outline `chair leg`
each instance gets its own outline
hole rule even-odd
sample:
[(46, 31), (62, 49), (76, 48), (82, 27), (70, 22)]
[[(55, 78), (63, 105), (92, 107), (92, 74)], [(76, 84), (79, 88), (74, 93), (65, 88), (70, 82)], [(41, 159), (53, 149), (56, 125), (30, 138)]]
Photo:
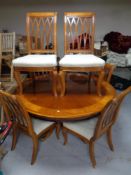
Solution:
[(13, 80), (13, 66), (11, 62), (11, 74), (10, 72), (11, 76), (11, 83)]
[(112, 141), (112, 128), (110, 128), (107, 132), (107, 142), (109, 146), (109, 148), (113, 151), (114, 151), (114, 147)]
[(0, 54), (0, 78), (1, 80), (2, 68), (2, 59)]
[(37, 136), (34, 135), (32, 138), (33, 144), (33, 151), (32, 155), (31, 164), (32, 165), (35, 163), (38, 151), (38, 140)]
[(51, 72), (52, 82), (52, 86), (53, 94), (56, 98), (57, 96), (57, 81), (58, 83), (57, 76), (57, 71), (52, 71), (54, 72)]
[(68, 140), (66, 129), (63, 127), (62, 130), (62, 132), (64, 140), (64, 145), (66, 145)]
[(89, 152), (90, 158), (93, 168), (95, 168), (96, 164), (96, 162), (94, 152), (94, 143), (95, 142), (91, 141), (89, 143)]
[(11, 150), (14, 150), (16, 146), (18, 136), (19, 132), (18, 134), (19, 130), (17, 126), (18, 125), (15, 125), (13, 126), (12, 137), (12, 143)]

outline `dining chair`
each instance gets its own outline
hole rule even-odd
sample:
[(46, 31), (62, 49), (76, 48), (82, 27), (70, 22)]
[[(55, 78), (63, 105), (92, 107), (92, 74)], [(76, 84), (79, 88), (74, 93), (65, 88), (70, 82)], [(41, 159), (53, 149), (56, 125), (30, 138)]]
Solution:
[(10, 32), (12, 33), (0, 33), (0, 77), (1, 79), (2, 70), (2, 66), (4, 61), (4, 64), (8, 66), (10, 69), (10, 78), (12, 82), (13, 78), (13, 70), (12, 61), (15, 57), (15, 32)]
[(64, 144), (68, 143), (67, 142), (67, 133), (70, 133), (76, 136), (82, 140), (84, 142), (89, 144), (89, 153), (91, 162), (93, 167), (97, 166), (96, 165), (96, 162), (94, 152), (94, 145), (96, 140), (100, 138), (103, 134), (106, 134), (107, 136), (107, 141), (110, 149), (113, 151), (114, 149), (112, 141), (112, 127), (115, 123), (119, 115), (118, 114), (122, 101), (127, 94), (131, 92), (131, 86), (114, 97), (104, 108), (102, 112), (96, 117), (89, 119), (80, 121), (68, 122), (64, 122), (63, 124), (63, 128)]
[(31, 164), (34, 164), (36, 160), (37, 156), (38, 148), (38, 141), (40, 140), (44, 140), (51, 135), (52, 132), (55, 127), (55, 123), (53, 122), (46, 121), (35, 118), (31, 118), (29, 115), (29, 114), (24, 107), (24, 106), (18, 97), (19, 96), (9, 94), (9, 93), (2, 91), (0, 91), (0, 97), (1, 105), (3, 106), (4, 114), (5, 112), (5, 117), (7, 121), (10, 120), (13, 122), (13, 133), (12, 131), (13, 136), (12, 141), (12, 145), (11, 149), (13, 150), (15, 149), (18, 135), (20, 132), (24, 132), (26, 134), (30, 137), (31, 137), (33, 144), (33, 148), (32, 155)]
[[(103, 66), (104, 68), (105, 61), (98, 57), (93, 54), (94, 52), (94, 45), (95, 25), (95, 13), (89, 12), (65, 12), (64, 17), (64, 56), (59, 62), (60, 69), (59, 74), (60, 78), (61, 90), (61, 95), (62, 97), (65, 93), (65, 78), (67, 74), (67, 72), (95, 72), (99, 72), (99, 75), (104, 76), (100, 73), (103, 71)], [(99, 87), (97, 90), (98, 95), (101, 95)], [(98, 84), (100, 83), (102, 82), (98, 82)]]
[[(115, 65), (107, 63), (105, 63), (104, 68), (104, 76), (103, 80), (109, 83), (110, 83), (112, 75), (116, 67)], [(95, 73), (91, 75), (91, 80), (93, 81), (90, 81), (91, 85), (90, 83), (90, 89), (94, 87), (94, 85), (93, 87), (94, 83), (96, 87), (97, 83), (97, 82), (99, 78), (99, 75), (96, 73)], [(93, 82), (93, 84), (92, 83)]]
[(56, 40), (57, 22), (57, 13), (55, 12), (34, 12), (30, 13), (27, 13), (26, 19), (26, 23), (27, 39), (28, 55), (23, 56), (16, 59), (13, 62), (15, 77), (19, 86), (20, 92), (21, 94), (23, 90), (20, 74), (22, 72), (28, 72), (33, 75), (33, 80), (39, 79), (37, 78), (40, 77), (44, 77), (44, 75), (49, 73), (49, 77), (51, 78), (53, 83), (52, 87), (54, 95), (57, 95), (56, 88), (57, 68), (57, 44)]
[(104, 80), (110, 83), (112, 75), (116, 67), (116, 66), (112, 64), (106, 63), (104, 67), (105, 77), (104, 75)]

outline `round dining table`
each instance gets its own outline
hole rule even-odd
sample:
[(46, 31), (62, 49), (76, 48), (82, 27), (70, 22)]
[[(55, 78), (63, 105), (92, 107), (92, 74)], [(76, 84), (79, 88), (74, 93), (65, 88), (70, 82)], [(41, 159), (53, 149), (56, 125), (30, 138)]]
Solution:
[(87, 93), (71, 93), (65, 94), (63, 97), (59, 96), (55, 97), (50, 93), (45, 93), (41, 92), (33, 93), (35, 92), (29, 93), (17, 94), (17, 98), (19, 98), (22, 102), (25, 108), (29, 113), (34, 115), (39, 118), (47, 120), (59, 122), (68, 121), (74, 121), (89, 118), (101, 112), (109, 101), (113, 99), (113, 98), (116, 94), (116, 92), (112, 85), (107, 82), (103, 82), (102, 85), (102, 94), (103, 95), (99, 96), (95, 93), (91, 93), (85, 92)]

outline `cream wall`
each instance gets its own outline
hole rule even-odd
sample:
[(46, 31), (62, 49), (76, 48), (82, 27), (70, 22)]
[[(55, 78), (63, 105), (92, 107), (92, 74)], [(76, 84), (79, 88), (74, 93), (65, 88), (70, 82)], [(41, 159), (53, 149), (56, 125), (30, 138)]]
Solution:
[(131, 35), (131, 12), (130, 8), (131, 4), (131, 0), (49, 0), (15, 0), (5, 0), (1, 2), (0, 3), (0, 30), (3, 29), (7, 29), (10, 31), (14, 31), (18, 34), (26, 34), (25, 27), (25, 22), (26, 14), (27, 12), (36, 11), (57, 11), (58, 13), (58, 55), (63, 56), (63, 15), (65, 11), (92, 11), (96, 13), (96, 25), (95, 40), (99, 40), (102, 39), (105, 34), (111, 31), (116, 31), (121, 32), (126, 35)]

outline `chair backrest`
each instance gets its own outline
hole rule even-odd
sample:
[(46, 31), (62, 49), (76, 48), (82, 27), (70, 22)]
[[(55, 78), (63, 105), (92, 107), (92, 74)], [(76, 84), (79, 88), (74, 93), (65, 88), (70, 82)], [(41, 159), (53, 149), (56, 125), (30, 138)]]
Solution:
[(0, 55), (5, 54), (5, 53), (8, 54), (8, 53), (13, 55), (14, 58), (15, 54), (15, 32), (11, 32), (13, 33), (0, 33)]
[(56, 41), (57, 20), (57, 13), (55, 12), (35, 12), (33, 13), (27, 13), (26, 21), (27, 33), (27, 38), (28, 52), (29, 54), (34, 53), (49, 53), (56, 54), (57, 50)]
[(13, 122), (13, 123), (17, 124), (24, 130), (30, 134), (33, 133), (33, 129), (31, 120), (29, 115), (25, 109), (23, 105), (20, 101), (20, 98), (18, 101), (17, 96), (13, 95), (10, 94), (1, 90), (0, 91), (0, 99), (1, 105), (2, 105), (6, 120), (12, 120)]
[(112, 75), (114, 70), (116, 67), (115, 65), (106, 63), (104, 67), (105, 77), (104, 76), (105, 81), (110, 82), (111, 78)]
[(131, 92), (131, 86), (129, 87), (125, 90), (119, 94), (115, 97), (114, 98), (114, 99), (107, 104), (99, 117), (98, 122), (97, 122), (94, 134), (94, 139), (98, 138), (108, 130), (116, 121), (118, 116), (118, 111), (119, 113), (120, 106), (125, 96), (130, 92)]
[(76, 53), (93, 53), (94, 51), (94, 41), (95, 23), (95, 13), (89, 12), (65, 12), (64, 17), (64, 37), (65, 41), (64, 42), (64, 46), (65, 54)]

